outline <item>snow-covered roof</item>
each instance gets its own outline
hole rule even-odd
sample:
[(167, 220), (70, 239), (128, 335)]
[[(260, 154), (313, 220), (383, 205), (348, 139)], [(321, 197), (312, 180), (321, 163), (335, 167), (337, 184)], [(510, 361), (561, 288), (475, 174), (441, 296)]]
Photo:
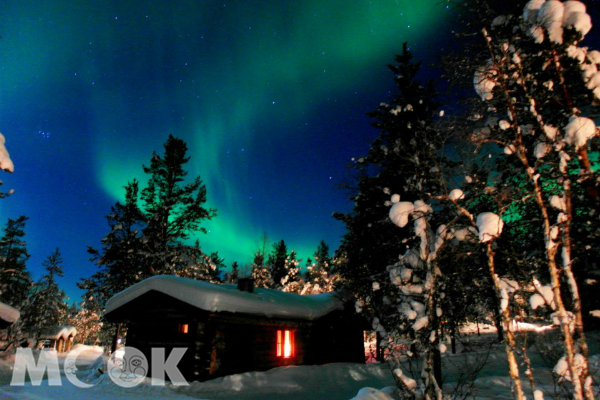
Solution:
[(19, 319), (20, 315), (20, 312), (16, 309), (4, 303), (0, 302), (0, 319), (1, 319), (11, 324), (15, 322)]
[(332, 293), (326, 293), (314, 295), (305, 295), (260, 288), (254, 288), (254, 293), (240, 291), (234, 284), (225, 284), (219, 285), (201, 281), (169, 275), (158, 275), (138, 283), (112, 297), (106, 305), (106, 313), (110, 313), (127, 303), (152, 290), (160, 292), (203, 310), (213, 312), (230, 312), (263, 316), (313, 320), (321, 317), (337, 309), (343, 309), (343, 303)]
[(45, 330), (42, 332), (39, 338), (42, 339), (52, 339), (57, 340), (62, 337), (64, 340), (70, 336), (75, 336), (77, 333), (77, 329), (72, 326), (56, 326)]

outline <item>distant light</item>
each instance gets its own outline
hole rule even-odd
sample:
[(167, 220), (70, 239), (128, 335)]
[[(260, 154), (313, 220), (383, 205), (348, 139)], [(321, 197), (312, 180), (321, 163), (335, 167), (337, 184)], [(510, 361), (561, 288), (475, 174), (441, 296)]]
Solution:
[(179, 324), (179, 329), (178, 329), (180, 333), (187, 334), (189, 331), (189, 325), (187, 324)]

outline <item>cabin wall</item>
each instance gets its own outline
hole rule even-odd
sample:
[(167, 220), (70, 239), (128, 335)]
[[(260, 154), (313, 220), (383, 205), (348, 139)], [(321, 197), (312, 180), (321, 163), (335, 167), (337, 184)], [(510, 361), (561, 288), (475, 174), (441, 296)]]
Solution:
[[(272, 321), (248, 316), (223, 313), (219, 314), (211, 314), (204, 324), (208, 333), (204, 348), (196, 347), (199, 358), (210, 358), (209, 367), (204, 369), (204, 378), (211, 378), (250, 371), (261, 371), (281, 366), (304, 364), (305, 356), (305, 342), (310, 329), (310, 324), (296, 321)], [(277, 330), (287, 330), (294, 331), (294, 356), (290, 358), (277, 357), (276, 350)]]
[[(165, 347), (165, 360), (174, 347), (189, 348), (177, 366), (188, 381), (212, 379), (221, 376), (252, 371), (262, 371), (281, 366), (315, 364), (334, 362), (364, 362), (362, 330), (353, 324), (344, 312), (334, 312), (316, 321), (285, 320), (231, 313), (212, 313), (201, 310), (156, 291), (150, 291), (116, 310), (107, 316), (110, 321), (126, 322), (128, 327), (126, 345), (137, 348), (145, 354), (150, 366), (152, 361), (151, 348)], [(292, 330), (294, 338), (294, 353), (292, 358), (277, 357), (277, 330)], [(184, 334), (179, 331), (180, 324), (188, 324), (188, 332)]]

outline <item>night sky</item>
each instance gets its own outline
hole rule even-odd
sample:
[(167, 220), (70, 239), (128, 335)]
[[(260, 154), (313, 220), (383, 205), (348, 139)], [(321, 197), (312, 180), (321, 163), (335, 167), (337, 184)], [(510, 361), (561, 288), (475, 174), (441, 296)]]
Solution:
[(351, 206), (346, 193), (338, 188), (347, 177), (351, 158), (366, 154), (369, 144), (377, 135), (364, 114), (389, 98), (393, 85), (387, 66), (406, 40), (419, 58), (434, 56), (441, 40), (450, 34), (444, 24), (449, 10), (437, 0), (420, 1), (400, 0), (227, 1), (195, 0), (136, 1), (10, 0), (0, 2), (0, 127), (15, 166), (15, 174), (2, 174), (3, 190), (14, 189), (16, 194), (0, 202), (0, 223), (4, 226), (8, 217), (28, 216), (26, 239), (31, 257), (27, 265), (36, 280), (42, 273), (41, 262), (58, 246), (64, 256), (66, 277), (59, 282), (73, 301), (79, 301), (80, 292), (74, 283), (98, 270), (85, 251), (88, 244), (100, 249), (100, 239), (109, 231), (105, 217), (114, 203), (124, 197), (123, 185), (134, 178), (146, 182), (141, 165), (148, 164), (153, 151), (161, 152), (169, 133), (186, 141), (190, 150), (189, 177), (200, 175), (208, 188), (209, 205), (217, 209), (218, 217), (205, 225), (210, 233), (197, 236), (204, 251), (218, 251), (229, 266), (233, 260), (248, 266), (263, 232), (273, 241), (282, 239), (304, 259), (313, 252), (322, 238), (335, 250), (345, 227), (330, 216), (335, 211), (348, 211)]

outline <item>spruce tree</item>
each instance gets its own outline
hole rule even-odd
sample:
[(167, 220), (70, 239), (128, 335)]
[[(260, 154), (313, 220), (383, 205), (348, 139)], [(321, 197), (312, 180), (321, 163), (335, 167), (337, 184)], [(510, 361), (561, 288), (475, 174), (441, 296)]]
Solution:
[(37, 338), (43, 329), (48, 328), (62, 324), (66, 319), (68, 311), (68, 306), (65, 301), (66, 295), (60, 288), (56, 281), (56, 277), (63, 277), (63, 260), (58, 248), (42, 262), (46, 270), (46, 274), (38, 281), (33, 286), (24, 309), (22, 318), (24, 327)]
[(140, 231), (146, 226), (145, 217), (138, 205), (139, 201), (139, 186), (136, 179), (125, 186), (125, 203), (117, 202), (111, 209), (111, 213), (106, 217), (110, 229), (108, 234), (102, 239), (102, 250), (99, 251), (89, 246), (88, 251), (92, 256), (91, 260), (101, 269), (90, 279), (78, 284), (79, 287), (88, 290), (87, 297), (92, 296), (96, 297), (102, 308), (108, 299), (117, 293), (150, 276), (150, 271), (140, 254), (144, 248)]
[[(349, 213), (335, 213), (334, 217), (345, 223), (347, 229), (338, 253), (346, 260), (340, 266), (340, 273), (349, 286), (361, 297), (369, 296), (368, 288), (373, 276), (386, 274), (386, 267), (397, 260), (402, 241), (411, 235), (407, 232), (399, 229), (390, 222), (388, 216), (391, 194), (399, 194), (403, 200), (412, 201), (422, 198), (424, 193), (434, 191), (437, 187), (425, 186), (423, 176), (438, 167), (439, 163), (430, 157), (419, 159), (418, 154), (430, 149), (432, 138), (437, 134), (433, 128), (433, 115), (438, 107), (432, 82), (423, 85), (416, 79), (421, 65), (412, 61), (413, 56), (404, 44), (402, 55), (396, 56), (396, 64), (388, 66), (394, 76), (397, 92), (390, 103), (382, 103), (375, 111), (368, 114), (374, 119), (373, 125), (381, 133), (370, 146), (368, 155), (354, 160), (353, 168), (356, 172), (356, 185), (347, 187), (352, 192), (353, 210)], [(407, 191), (408, 186), (418, 188), (418, 191)]]
[(326, 287), (329, 283), (329, 279), (332, 273), (332, 259), (329, 253), (329, 246), (323, 241), (321, 241), (313, 255), (314, 262), (307, 265), (306, 278), (307, 283), (309, 283), (314, 286), (315, 290), (319, 291), (322, 288)]
[(199, 225), (203, 220), (213, 218), (215, 210), (205, 208), (206, 188), (198, 176), (190, 182), (185, 180), (187, 173), (183, 168), (190, 158), (186, 156), (188, 146), (181, 140), (170, 135), (164, 146), (164, 155), (154, 153), (149, 167), (143, 166), (144, 172), (150, 176), (146, 186), (140, 193), (138, 181), (134, 180), (125, 186), (125, 203), (116, 202), (107, 218), (110, 230), (102, 240), (103, 248), (99, 251), (89, 246), (88, 251), (99, 268), (98, 272), (79, 283), (79, 287), (86, 290), (86, 298), (93, 299), (94, 305), (87, 308), (95, 312), (101, 312), (107, 300), (115, 294), (148, 277), (159, 274), (173, 274), (190, 278), (220, 283), (220, 272), (223, 260), (215, 253), (208, 255), (201, 250), (198, 240), (192, 244), (187, 243), (193, 232), (207, 232)]
[(151, 274), (158, 274), (162, 273), (175, 274), (191, 265), (186, 262), (199, 257), (189, 257), (194, 248), (185, 248), (184, 244), (192, 232), (206, 232), (205, 228), (200, 225), (202, 221), (213, 218), (217, 212), (213, 209), (205, 208), (206, 199), (206, 188), (201, 179), (197, 177), (187, 184), (184, 180), (188, 173), (184, 170), (184, 166), (190, 159), (187, 155), (187, 146), (184, 141), (170, 135), (164, 146), (164, 152), (162, 156), (154, 153), (150, 165), (143, 167), (145, 173), (149, 175), (148, 185), (142, 191), (143, 208), (147, 225), (143, 230), (143, 238), (146, 248), (144, 264), (148, 265)]
[(265, 264), (264, 253), (260, 248), (254, 254), (253, 262), (251, 268), (251, 274), (254, 281), (254, 286), (261, 288), (273, 288), (274, 285), (270, 270), (270, 268)]
[(293, 249), (291, 251), (285, 262), (285, 269), (286, 273), (281, 281), (282, 291), (297, 293), (301, 293), (304, 287), (305, 283), (302, 277), (299, 266), (301, 260), (298, 260), (296, 253)]
[(75, 340), (78, 343), (93, 345), (97, 343), (99, 338), (99, 334), (103, 326), (100, 315), (96, 310), (95, 312), (96, 306), (89, 307), (89, 302), (85, 299), (77, 307), (74, 303), (69, 311), (69, 315), (66, 324), (70, 326), (74, 326), (77, 330), (77, 334)]
[(235, 284), (237, 284), (239, 276), (239, 266), (237, 262), (238, 261), (234, 261), (231, 266), (231, 270), (229, 273), (225, 274), (225, 282)]
[(26, 268), (26, 262), (30, 256), (27, 252), (25, 240), (23, 240), (25, 233), (24, 229), (28, 217), (22, 216), (15, 220), (9, 219), (5, 228), (3, 228), (4, 233), (0, 241), (0, 301), (16, 308), (20, 309), (26, 300), (31, 284), (31, 278), (29, 273)]
[(270, 272), (275, 288), (280, 288), (282, 285), (281, 281), (286, 275), (286, 261), (288, 257), (288, 252), (287, 247), (283, 239), (282, 240), (273, 244), (272, 252), (269, 255), (267, 263), (270, 269)]

